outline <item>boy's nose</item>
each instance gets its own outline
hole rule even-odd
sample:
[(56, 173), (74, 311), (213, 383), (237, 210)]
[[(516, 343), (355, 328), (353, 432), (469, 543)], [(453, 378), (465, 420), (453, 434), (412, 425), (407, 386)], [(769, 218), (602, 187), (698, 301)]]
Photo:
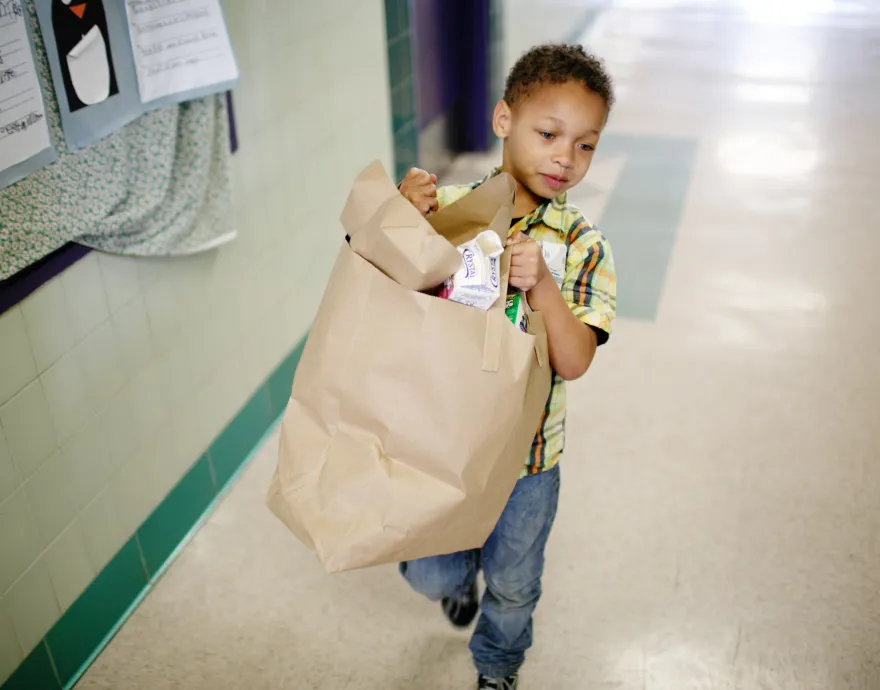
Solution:
[(566, 150), (558, 152), (553, 158), (554, 163), (558, 164), (565, 169), (571, 168), (573, 164), (573, 157), (572, 153)]

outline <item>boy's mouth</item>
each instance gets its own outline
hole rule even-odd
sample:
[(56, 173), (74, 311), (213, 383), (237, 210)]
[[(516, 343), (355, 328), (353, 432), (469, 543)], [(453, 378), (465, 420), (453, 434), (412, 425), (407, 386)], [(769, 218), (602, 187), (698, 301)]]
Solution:
[(568, 181), (568, 179), (564, 177), (544, 174), (542, 172), (541, 176), (544, 180), (547, 185), (552, 189), (556, 190), (560, 189), (564, 187)]

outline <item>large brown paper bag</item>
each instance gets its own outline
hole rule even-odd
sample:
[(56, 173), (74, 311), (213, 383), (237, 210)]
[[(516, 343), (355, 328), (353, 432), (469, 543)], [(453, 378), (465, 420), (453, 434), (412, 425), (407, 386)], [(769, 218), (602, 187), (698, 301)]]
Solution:
[(522, 470), (549, 394), (550, 372), (546, 335), (539, 312), (530, 314), (529, 333), (523, 333), (505, 317), (503, 296), (509, 271), (509, 252), (501, 262), (502, 298), (487, 312), (414, 291), (417, 287), (429, 288), (453, 272), (461, 259), (455, 246), (490, 228), (507, 237), (515, 188), (511, 177), (501, 174), (432, 216), (430, 225), (403, 199), (380, 165), (373, 165), (358, 178), (341, 219), (352, 241), (342, 246), (300, 362), (282, 424), (278, 463), (266, 500), (270, 508), (303, 543), (314, 550), (327, 571), (336, 572), (481, 547), (493, 529)]

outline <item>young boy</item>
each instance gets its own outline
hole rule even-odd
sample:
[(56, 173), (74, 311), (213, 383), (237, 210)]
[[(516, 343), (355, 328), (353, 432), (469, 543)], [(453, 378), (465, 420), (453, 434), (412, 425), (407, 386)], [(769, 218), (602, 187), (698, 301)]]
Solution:
[[(563, 451), (565, 418), (565, 382), (580, 378), (590, 366), (597, 347), (608, 340), (615, 311), (616, 288), (614, 267), (608, 241), (567, 200), (566, 192), (584, 179), (613, 102), (612, 84), (600, 61), (579, 46), (541, 45), (527, 52), (514, 66), (508, 78), (504, 97), (495, 107), (492, 129), (503, 142), (502, 165), (488, 176), (507, 171), (516, 182), (514, 213), (508, 244), (512, 249), (510, 286), (525, 291), (531, 308), (543, 312), (555, 376), (548, 402), (523, 473), (497, 525), (482, 549), (402, 563), (401, 573), (415, 590), (442, 604), (445, 615), (458, 627), (468, 627), (479, 612), (477, 574), (482, 569), (486, 583), (481, 615), (470, 643), (481, 689), (516, 690), (519, 669), (532, 642), (532, 614), (540, 597), (545, 545), (557, 510), (559, 486), (558, 462)], [(456, 201), (481, 184), (436, 189), (436, 177), (414, 168), (400, 185), (400, 192), (424, 214)]]

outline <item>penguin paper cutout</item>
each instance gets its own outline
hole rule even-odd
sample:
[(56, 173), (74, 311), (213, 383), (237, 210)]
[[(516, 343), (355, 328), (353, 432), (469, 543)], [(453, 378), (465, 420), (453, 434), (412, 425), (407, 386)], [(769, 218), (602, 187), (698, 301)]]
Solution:
[(55, 38), (68, 106), (71, 112), (99, 103), (118, 93), (118, 87), (111, 54), (107, 22), (102, 0), (53, 0), (52, 17)]

